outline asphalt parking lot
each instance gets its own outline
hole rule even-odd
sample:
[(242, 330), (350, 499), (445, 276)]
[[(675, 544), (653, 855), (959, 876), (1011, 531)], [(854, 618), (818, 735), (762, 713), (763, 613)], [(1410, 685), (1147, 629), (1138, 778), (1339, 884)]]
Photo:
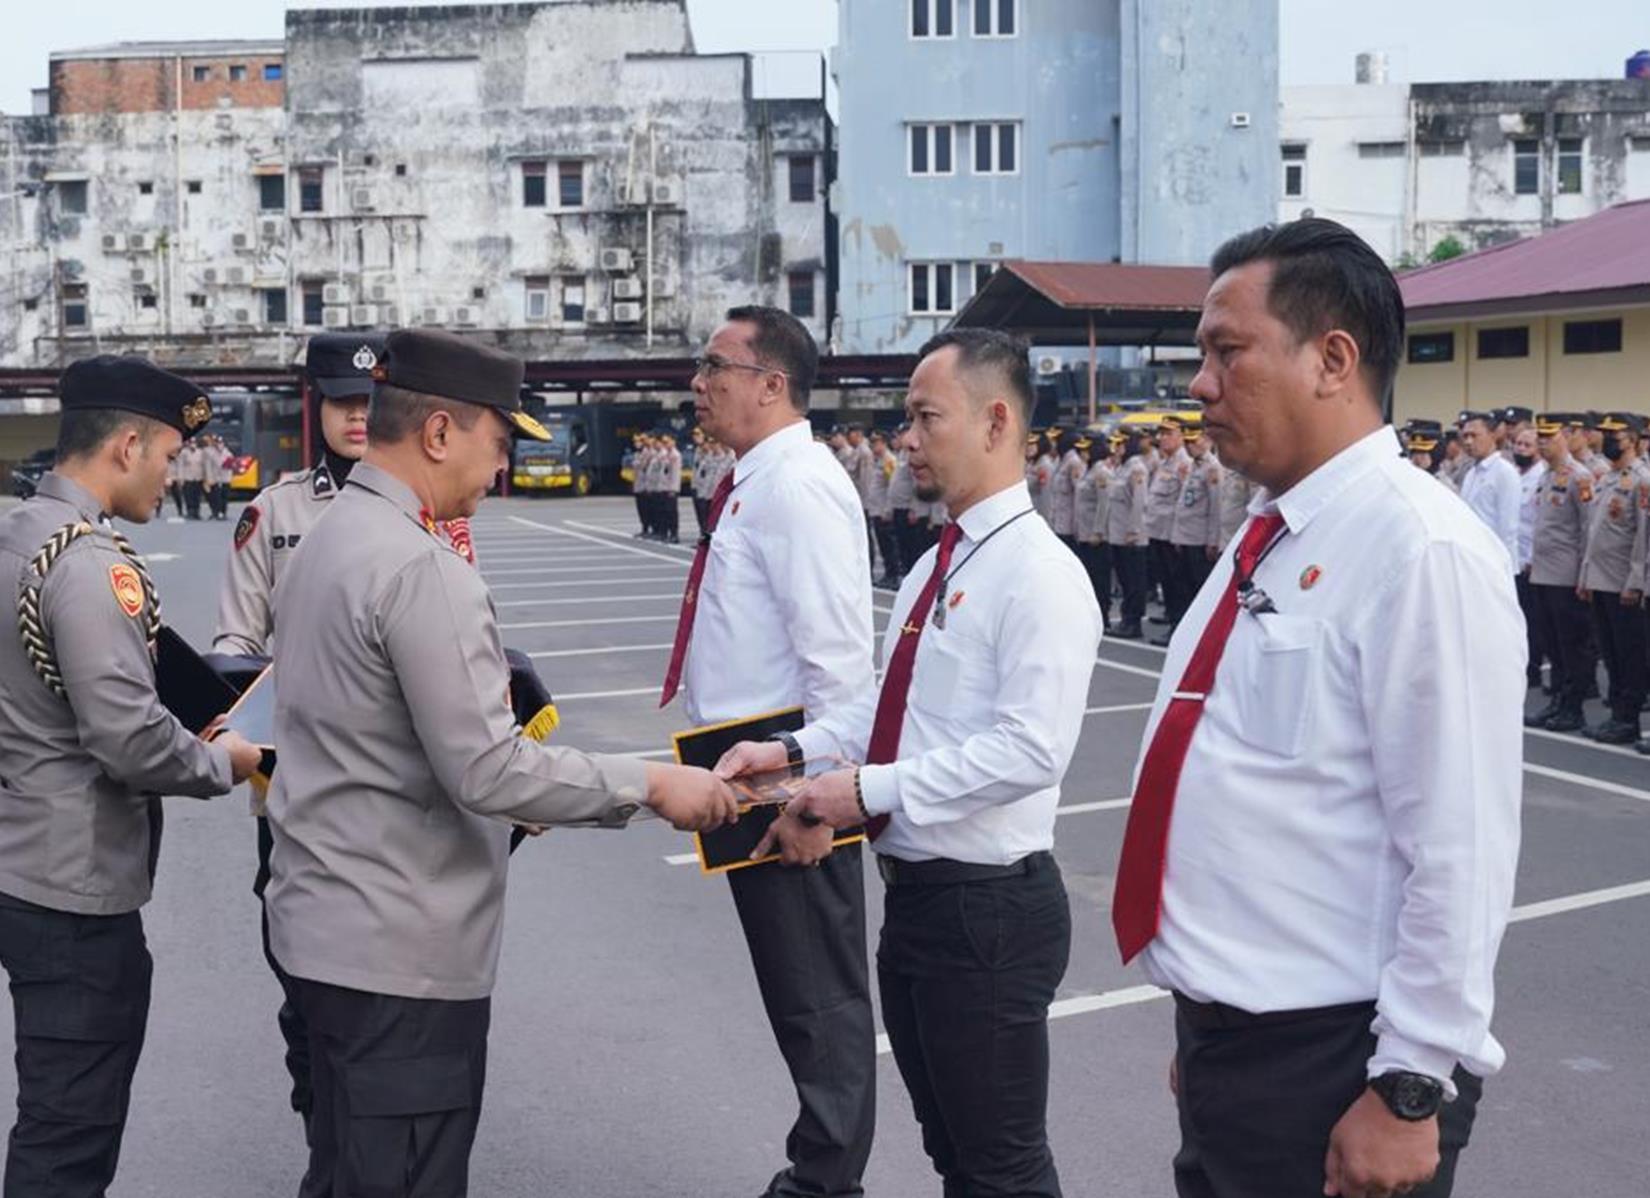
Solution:
[[(522, 847), (513, 864), (485, 1109), (472, 1170), (472, 1194), (569, 1198), (726, 1195), (753, 1198), (779, 1163), (793, 1105), (782, 1063), (769, 1037), (725, 882), (699, 875), (686, 837), (647, 822), (622, 832), (555, 831)], [(1507, 1069), (1489, 1083), (1455, 1192), (1463, 1197), (1548, 1198), (1646, 1194), (1650, 1108), (1650, 758), (1566, 736), (1533, 732), (1525, 738), (1525, 836), (1514, 918), (1501, 957), (1496, 1030), (1510, 1053)], [(304, 1160), (300, 1127), (286, 1105), (274, 986), (259, 953), (252, 825), (241, 793), (211, 803), (171, 800), (156, 897), (146, 913), (156, 964), (155, 997), (117, 1194), (250, 1198), (294, 1193)], [(1053, 1014), (1051, 1134), (1068, 1195), (1168, 1196), (1176, 1119), (1164, 1083), (1173, 1030), (1164, 996), (1117, 962), (1107, 913), (1132, 770), (1163, 653), (1138, 642), (1105, 642), (1094, 672), (1083, 739), (1063, 793), (1057, 852), (1074, 905), (1074, 957)], [(561, 744), (664, 758), (681, 716), (656, 704), (691, 549), (635, 541), (629, 500), (491, 500), (473, 523), (481, 567), (495, 593), (506, 644), (531, 653), (562, 707)], [(170, 623), (199, 646), (208, 643), (235, 510), (229, 523), (154, 523), (132, 536), (153, 567)], [(939, 1194), (891, 1058), (882, 1056), (879, 1130), (865, 1190), (876, 1198)], [(872, 929), (880, 923), (880, 881), (871, 880)], [(893, 595), (877, 592), (879, 630)], [(8, 1104), (14, 1078), (0, 1075)]]

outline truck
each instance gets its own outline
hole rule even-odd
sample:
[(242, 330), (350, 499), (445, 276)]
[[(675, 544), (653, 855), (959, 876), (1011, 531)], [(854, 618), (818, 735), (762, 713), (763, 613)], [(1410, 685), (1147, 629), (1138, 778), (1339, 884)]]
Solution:
[(519, 438), (512, 452), (511, 491), (524, 494), (567, 494), (582, 496), (598, 491), (623, 490), (628, 480), (625, 473), (636, 434), (665, 428), (675, 434), (686, 458), (691, 456), (692, 413), (645, 402), (598, 402), (557, 407), (529, 402), (528, 409), (552, 434), (548, 443)]

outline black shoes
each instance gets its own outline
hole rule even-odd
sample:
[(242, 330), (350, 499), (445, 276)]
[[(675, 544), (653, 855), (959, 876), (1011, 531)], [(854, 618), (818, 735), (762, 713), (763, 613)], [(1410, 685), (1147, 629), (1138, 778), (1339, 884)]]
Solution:
[(1585, 729), (1584, 734), (1597, 743), (1609, 745), (1632, 745), (1639, 740), (1639, 728), (1636, 720), (1630, 722), (1612, 717), (1594, 726)]
[(1527, 728), (1540, 729), (1545, 729), (1548, 721), (1560, 713), (1562, 706), (1556, 699), (1548, 703), (1546, 707), (1535, 713), (1526, 715), (1524, 719), (1524, 724)]
[(1141, 639), (1143, 635), (1142, 627), (1138, 621), (1123, 621), (1114, 626), (1110, 635), (1118, 639)]
[(1585, 720), (1581, 711), (1573, 709), (1563, 709), (1548, 719), (1540, 726), (1549, 732), (1566, 733), (1582, 731), (1586, 726)]

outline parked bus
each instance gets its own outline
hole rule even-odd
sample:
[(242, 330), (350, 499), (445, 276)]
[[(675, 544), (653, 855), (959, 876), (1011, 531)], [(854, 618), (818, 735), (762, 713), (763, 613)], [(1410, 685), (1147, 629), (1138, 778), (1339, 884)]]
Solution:
[(221, 437), (234, 459), (230, 484), (231, 494), (248, 497), (288, 473), (302, 468), (302, 399), (293, 394), (225, 391), (212, 393), (214, 420), (207, 430)]

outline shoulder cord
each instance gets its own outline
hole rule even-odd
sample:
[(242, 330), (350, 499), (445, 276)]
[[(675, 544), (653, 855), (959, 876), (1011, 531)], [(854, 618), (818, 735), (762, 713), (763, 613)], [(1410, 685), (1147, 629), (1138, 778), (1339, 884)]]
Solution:
[[(67, 694), (55, 656), (52, 640), (45, 628), (40, 608), (40, 594), (46, 576), (59, 558), (76, 541), (98, 531), (90, 522), (83, 521), (62, 526), (54, 533), (32, 559), (18, 596), (18, 627), (24, 651), (31, 665), (49, 692), (67, 702)], [(112, 526), (104, 526), (119, 550), (138, 574), (146, 601), (145, 635), (151, 654), (155, 652), (160, 623), (160, 601), (145, 563), (124, 535)]]

